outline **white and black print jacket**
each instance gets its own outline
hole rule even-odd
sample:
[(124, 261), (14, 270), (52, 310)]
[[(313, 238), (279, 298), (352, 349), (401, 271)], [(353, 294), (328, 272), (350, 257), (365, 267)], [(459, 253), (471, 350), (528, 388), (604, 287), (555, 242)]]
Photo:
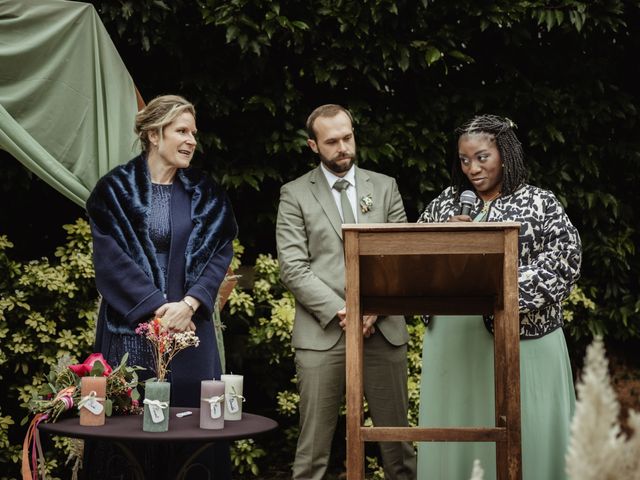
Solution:
[[(519, 238), (519, 268), (518, 272), (520, 325), (520, 338), (534, 338), (541, 337), (564, 325), (561, 303), (568, 295), (579, 277), (581, 261), (581, 243), (578, 231), (571, 223), (562, 206), (552, 192), (530, 185), (524, 185), (510, 195), (497, 198), (491, 205), (485, 221), (513, 221), (521, 223)], [(419, 218), (418, 223), (434, 223), (445, 222), (460, 211), (459, 201), (455, 199), (453, 187), (449, 187), (428, 205)], [(483, 202), (478, 197), (470, 215), (473, 219), (483, 206)], [(487, 328), (492, 331), (492, 317), (484, 317)]]

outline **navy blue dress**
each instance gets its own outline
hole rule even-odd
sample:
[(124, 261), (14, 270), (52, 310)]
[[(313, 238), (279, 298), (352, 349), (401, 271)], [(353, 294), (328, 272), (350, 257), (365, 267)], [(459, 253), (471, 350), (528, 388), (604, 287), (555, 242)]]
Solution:
[[(196, 333), (200, 340), (200, 345), (196, 348), (189, 348), (178, 353), (169, 366), (170, 370), (167, 380), (171, 383), (171, 405), (175, 407), (200, 407), (200, 381), (206, 379), (219, 379), (222, 374), (213, 324), (210, 319), (205, 317), (199, 312), (194, 318), (196, 325)], [(145, 367), (145, 371), (139, 372), (140, 380), (143, 381), (154, 376), (153, 354), (148, 341), (141, 336), (129, 333), (112, 333), (106, 325), (102, 325), (101, 341), (98, 347), (110, 365), (118, 365), (125, 352), (129, 353), (128, 364)], [(152, 184), (152, 198), (149, 216), (149, 236), (155, 248), (158, 264), (165, 278), (165, 285), (170, 285), (167, 277), (171, 235), (170, 205), (172, 185)]]
[[(199, 308), (193, 319), (200, 344), (197, 348), (188, 348), (177, 354), (171, 362), (167, 380), (171, 383), (171, 407), (200, 407), (200, 381), (206, 379), (219, 379), (222, 372), (214, 328), (206, 308)], [(153, 352), (146, 339), (129, 331), (119, 332), (110, 327), (105, 320), (104, 309), (109, 308), (104, 298), (102, 302), (96, 337), (96, 351), (101, 351), (110, 365), (118, 365), (124, 354), (129, 353), (128, 363), (146, 368), (138, 374), (141, 381), (154, 376)], [(171, 200), (173, 185), (152, 184), (152, 192), (148, 218), (149, 237), (155, 249), (155, 257), (164, 277), (164, 285), (169, 286), (170, 255), (172, 236)], [(150, 479), (175, 479), (178, 468), (200, 445), (187, 443), (178, 445), (146, 445), (132, 444), (128, 445)], [(130, 472), (126, 459), (112, 445), (101, 442), (86, 442), (83, 479), (116, 479), (129, 478)], [(193, 463), (187, 479), (231, 479), (231, 466), (228, 442), (220, 442), (201, 453)], [(212, 261), (213, 268), (224, 268), (224, 272), (233, 253), (231, 243)], [(103, 235), (92, 224), (94, 235), (94, 251), (102, 245), (108, 245), (109, 239)], [(152, 316), (141, 318), (139, 322), (148, 321)], [(166, 287), (162, 294), (167, 298)]]

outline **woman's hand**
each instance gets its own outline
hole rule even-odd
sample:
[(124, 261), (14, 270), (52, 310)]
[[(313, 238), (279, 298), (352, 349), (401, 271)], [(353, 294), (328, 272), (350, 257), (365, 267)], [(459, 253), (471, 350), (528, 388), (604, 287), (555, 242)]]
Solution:
[[(161, 318), (162, 323), (168, 330), (176, 332), (195, 331), (196, 329), (195, 325), (192, 319), (193, 314), (195, 313), (189, 305), (183, 301), (177, 302), (170, 302), (163, 305), (154, 312), (157, 317)], [(199, 305), (198, 300), (188, 296), (188, 301), (193, 305), (196, 310)]]
[(472, 222), (472, 220), (470, 216), (466, 215), (455, 215), (446, 220), (449, 222)]

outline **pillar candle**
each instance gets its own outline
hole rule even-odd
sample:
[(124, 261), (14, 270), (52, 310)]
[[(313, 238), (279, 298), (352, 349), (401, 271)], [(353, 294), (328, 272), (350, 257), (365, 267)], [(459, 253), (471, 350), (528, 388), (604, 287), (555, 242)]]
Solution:
[(87, 426), (101, 426), (105, 424), (105, 413), (104, 404), (106, 397), (106, 377), (85, 376), (81, 378), (81, 401), (79, 406), (80, 412), (80, 425)]
[(169, 382), (148, 381), (148, 379), (145, 383), (145, 394), (143, 418), (143, 431), (150, 432), (164, 432), (168, 430), (169, 422), (169, 416), (170, 388), (171, 386)]
[(224, 420), (237, 421), (242, 419), (242, 404), (244, 400), (242, 396), (243, 392), (243, 375), (221, 375), (221, 379), (225, 384), (225, 399)]
[(225, 403), (224, 399), (225, 389), (225, 383), (221, 381), (211, 380), (203, 380), (201, 383), (200, 421), (200, 428), (205, 429), (224, 429), (224, 419)]

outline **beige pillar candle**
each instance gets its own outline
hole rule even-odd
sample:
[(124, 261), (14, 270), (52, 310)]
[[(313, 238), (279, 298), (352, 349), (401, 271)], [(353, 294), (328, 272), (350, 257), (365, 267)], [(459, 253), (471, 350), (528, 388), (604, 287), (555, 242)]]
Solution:
[(221, 375), (221, 379), (225, 384), (225, 399), (224, 420), (237, 421), (242, 419), (242, 403), (244, 402), (243, 391), (243, 375), (233, 375)]
[(105, 413), (104, 404), (106, 397), (106, 382), (107, 378), (103, 376), (99, 377), (89, 376), (81, 377), (81, 399), (78, 406), (80, 413), (80, 425), (87, 426), (101, 426), (105, 424)]
[(202, 380), (201, 386), (200, 421), (200, 428), (205, 429), (224, 429), (224, 405), (225, 383), (221, 381), (211, 380)]

